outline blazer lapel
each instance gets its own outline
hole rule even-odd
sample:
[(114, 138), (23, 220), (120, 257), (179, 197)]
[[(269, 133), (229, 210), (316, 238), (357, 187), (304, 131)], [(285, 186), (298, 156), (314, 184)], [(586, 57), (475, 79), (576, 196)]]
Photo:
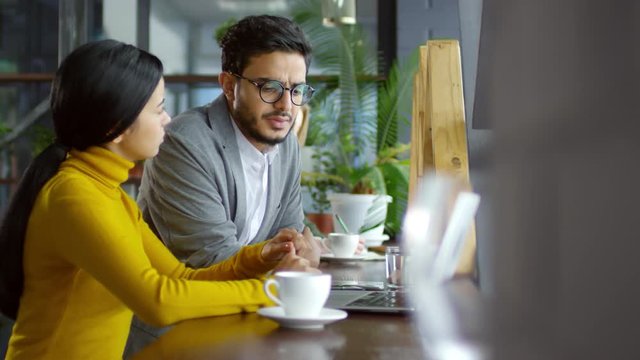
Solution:
[(217, 99), (212, 102), (208, 112), (209, 125), (214, 131), (223, 147), (225, 161), (231, 170), (233, 180), (235, 184), (228, 184), (228, 187), (235, 186), (235, 204), (231, 204), (235, 207), (235, 214), (232, 220), (236, 226), (238, 232), (236, 236), (240, 235), (240, 230), (244, 228), (245, 224), (245, 217), (247, 212), (246, 205), (246, 191), (244, 173), (237, 143), (235, 137), (235, 133), (231, 122), (232, 120), (227, 108), (227, 104), (224, 95), (220, 95)]

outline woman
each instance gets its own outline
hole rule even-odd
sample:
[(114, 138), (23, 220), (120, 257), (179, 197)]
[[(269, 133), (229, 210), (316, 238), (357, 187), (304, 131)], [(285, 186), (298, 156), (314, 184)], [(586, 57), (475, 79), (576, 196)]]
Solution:
[(51, 107), (57, 141), (35, 159), (27, 171), (11, 204), (0, 231), (0, 303), (3, 313), (16, 320), (9, 343), (7, 358), (121, 358), (133, 312), (150, 324), (167, 325), (186, 319), (255, 310), (259, 307), (270, 304), (262, 290), (262, 280), (254, 279), (274, 268), (313, 271), (307, 260), (295, 255), (295, 231), (284, 230), (271, 241), (246, 247), (229, 260), (208, 268), (196, 270), (187, 268), (171, 254), (143, 221), (136, 203), (119, 187), (136, 161), (155, 156), (164, 135), (163, 127), (171, 120), (164, 109), (164, 86), (161, 63), (158, 58), (133, 46), (109, 40), (84, 45), (72, 52), (61, 64), (52, 85)]

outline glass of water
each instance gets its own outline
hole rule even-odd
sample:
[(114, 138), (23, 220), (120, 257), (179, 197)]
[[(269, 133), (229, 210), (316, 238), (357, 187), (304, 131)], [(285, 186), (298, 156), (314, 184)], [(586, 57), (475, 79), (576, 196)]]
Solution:
[(387, 246), (385, 252), (386, 274), (386, 284), (389, 289), (398, 289), (404, 286), (404, 276), (406, 259), (405, 255), (401, 250), (399, 246)]

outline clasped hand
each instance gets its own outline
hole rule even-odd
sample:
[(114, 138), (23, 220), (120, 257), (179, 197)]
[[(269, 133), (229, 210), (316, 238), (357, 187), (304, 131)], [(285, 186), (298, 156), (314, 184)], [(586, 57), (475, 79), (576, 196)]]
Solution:
[(309, 229), (305, 227), (304, 231), (300, 233), (294, 229), (286, 228), (281, 230), (263, 247), (262, 254), (263, 259), (267, 261), (280, 261), (276, 267), (275, 270), (291, 270), (312, 271), (319, 272), (317, 269), (323, 244), (315, 238)]

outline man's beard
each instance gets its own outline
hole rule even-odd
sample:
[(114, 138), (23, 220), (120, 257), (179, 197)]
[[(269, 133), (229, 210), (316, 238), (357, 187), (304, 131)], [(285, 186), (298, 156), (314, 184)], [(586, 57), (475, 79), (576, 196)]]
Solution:
[[(257, 126), (257, 120), (250, 115), (238, 108), (231, 112), (234, 120), (235, 120), (238, 127), (246, 137), (250, 138), (260, 143), (270, 146), (274, 146), (284, 141), (290, 133), (293, 128), (293, 124), (292, 123), (287, 133), (281, 137), (268, 137), (260, 132)], [(290, 113), (278, 111), (274, 111), (263, 116), (263, 118), (275, 115), (278, 116), (286, 116), (292, 118)]]

